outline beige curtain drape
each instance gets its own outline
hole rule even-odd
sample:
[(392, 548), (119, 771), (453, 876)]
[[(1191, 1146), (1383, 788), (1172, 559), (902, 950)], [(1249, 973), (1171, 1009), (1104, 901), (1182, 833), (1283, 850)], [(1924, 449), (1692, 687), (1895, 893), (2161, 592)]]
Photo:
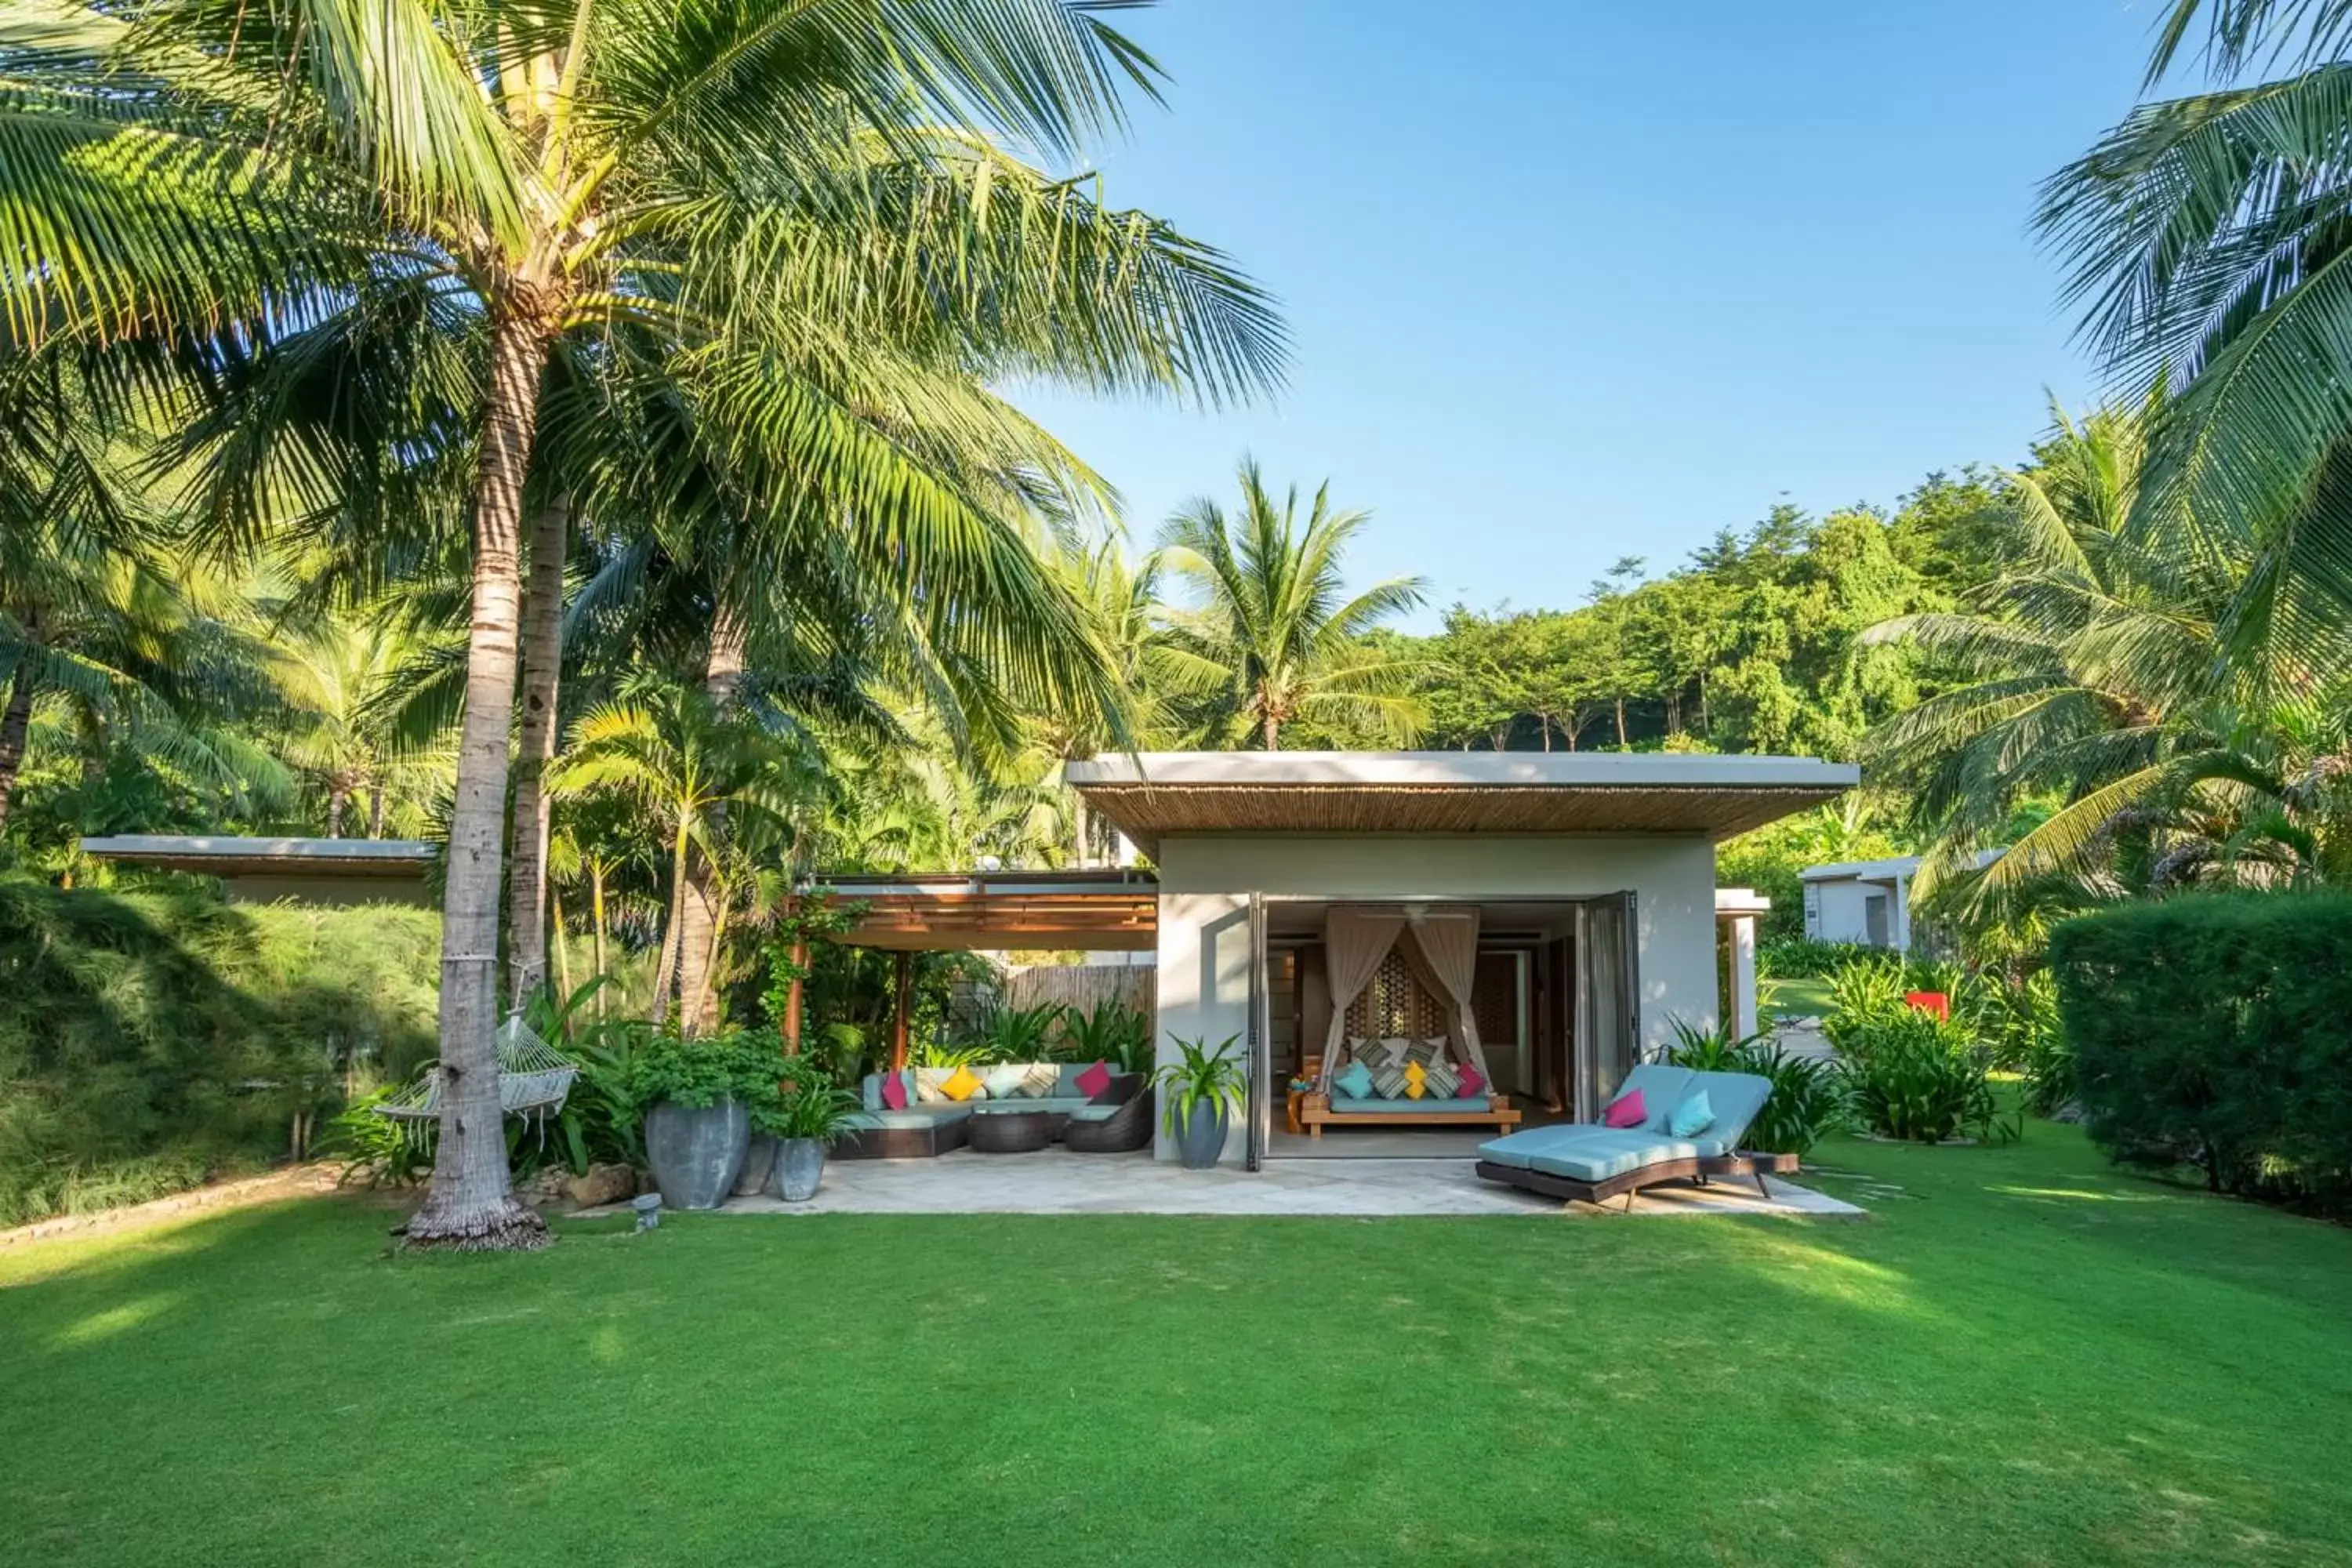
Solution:
[(1368, 985), (1405, 923), (1401, 912), (1337, 905), (1327, 911), (1325, 931), (1326, 967), (1329, 992), (1330, 1016), (1317, 1087), (1327, 1093), (1339, 1062), (1339, 1047), (1345, 1035), (1347, 1008)]
[(1482, 1078), (1492, 1080), (1476, 1027), (1472, 1004), (1480, 921), (1477, 910), (1432, 911), (1412, 917), (1408, 924), (1411, 940), (1402, 949), (1423, 985), (1450, 1003), (1449, 1037), (1461, 1059), (1476, 1068)]

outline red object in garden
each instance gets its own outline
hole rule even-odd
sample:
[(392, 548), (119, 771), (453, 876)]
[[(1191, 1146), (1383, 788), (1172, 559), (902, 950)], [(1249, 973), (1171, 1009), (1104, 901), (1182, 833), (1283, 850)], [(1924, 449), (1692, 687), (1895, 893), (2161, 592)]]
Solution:
[(1932, 1015), (1939, 1019), (1948, 1021), (1950, 1015), (1948, 994), (1938, 992), (1910, 992), (1906, 994), (1905, 1002), (1913, 1008)]

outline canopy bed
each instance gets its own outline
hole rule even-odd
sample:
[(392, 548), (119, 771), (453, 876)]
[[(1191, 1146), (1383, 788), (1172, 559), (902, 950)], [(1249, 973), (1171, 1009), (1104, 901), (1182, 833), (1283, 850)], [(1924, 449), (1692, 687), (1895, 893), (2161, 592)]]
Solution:
[(1480, 919), (1477, 909), (1411, 905), (1334, 905), (1327, 911), (1323, 947), (1330, 1002), (1330, 1022), (1296, 1119), (1311, 1138), (1320, 1139), (1326, 1125), (1363, 1126), (1489, 1125), (1507, 1131), (1522, 1119), (1505, 1095), (1494, 1092), (1472, 1005)]

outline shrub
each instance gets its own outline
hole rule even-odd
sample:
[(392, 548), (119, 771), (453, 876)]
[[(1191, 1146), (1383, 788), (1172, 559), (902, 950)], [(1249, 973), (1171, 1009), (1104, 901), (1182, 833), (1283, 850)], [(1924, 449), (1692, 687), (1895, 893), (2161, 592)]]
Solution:
[(68, 1209), (149, 1197), (307, 1149), (310, 1132), (361, 1091), (405, 1077), (433, 1051), (438, 919), (428, 910), (386, 906), (343, 909), (227, 905), (211, 893), (59, 889), (22, 876), (0, 876), (0, 1226)]
[(2104, 911), (2065, 922), (2053, 931), (2051, 952), (2063, 1024), (2088, 1131), (2112, 1156), (2124, 1160), (2195, 1163), (2213, 1189), (2352, 1215), (2352, 896), (2336, 893), (2202, 893)]
[(1064, 1010), (1056, 1055), (1079, 1063), (1100, 1059), (1116, 1065), (1121, 1072), (1144, 1073), (1154, 1069), (1151, 1019), (1145, 1014), (1115, 999), (1099, 1002), (1092, 1013), (1081, 1013), (1074, 1006)]
[(1965, 1135), (2006, 1142), (2018, 1134), (2014, 1124), (2003, 1125), (1990, 1081), (1990, 1055), (1960, 1019), (1943, 1019), (1910, 1007), (1848, 1020), (1838, 1044), (1855, 1113), (1865, 1128), (1884, 1137), (1933, 1143)]

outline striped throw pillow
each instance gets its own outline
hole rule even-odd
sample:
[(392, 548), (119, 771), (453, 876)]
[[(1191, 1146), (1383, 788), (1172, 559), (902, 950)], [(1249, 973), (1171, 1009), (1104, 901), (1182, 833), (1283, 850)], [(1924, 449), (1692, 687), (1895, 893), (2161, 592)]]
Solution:
[(1406, 1059), (1422, 1065), (1425, 1067), (1438, 1057), (1442, 1042), (1435, 1040), (1414, 1040), (1406, 1045), (1404, 1053)]
[(1366, 1068), (1376, 1075), (1391, 1065), (1395, 1059), (1391, 1042), (1383, 1039), (1361, 1039), (1351, 1042), (1351, 1052), (1355, 1060), (1361, 1062)]
[(1408, 1081), (1406, 1070), (1403, 1067), (1390, 1066), (1374, 1074), (1373, 1085), (1376, 1094), (1384, 1099), (1393, 1100), (1404, 1097)]
[(1432, 1062), (1425, 1070), (1424, 1082), (1428, 1096), (1433, 1099), (1448, 1100), (1456, 1098), (1460, 1084), (1460, 1078), (1455, 1067), (1442, 1059)]

